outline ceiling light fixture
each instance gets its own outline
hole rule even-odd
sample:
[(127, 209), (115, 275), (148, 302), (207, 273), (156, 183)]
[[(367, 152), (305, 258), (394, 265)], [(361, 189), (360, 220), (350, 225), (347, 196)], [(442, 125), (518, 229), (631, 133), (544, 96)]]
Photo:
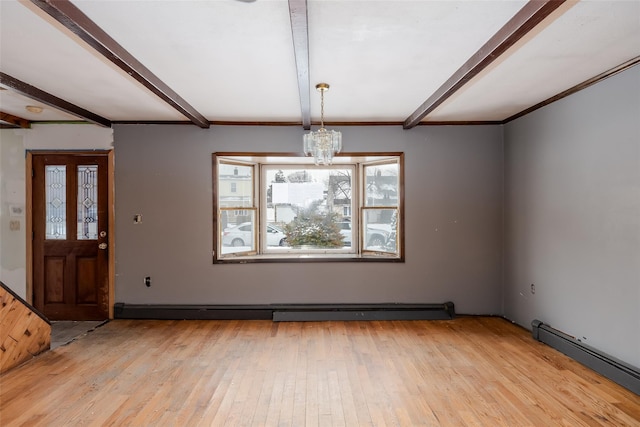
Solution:
[(32, 113), (37, 114), (41, 113), (43, 111), (43, 107), (37, 106), (29, 105), (24, 108), (27, 110), (27, 111)]
[(341, 132), (324, 129), (324, 93), (331, 87), (326, 83), (318, 83), (315, 88), (321, 93), (321, 127), (316, 132), (312, 131), (304, 136), (303, 142), (304, 146), (304, 154), (308, 156), (313, 156), (316, 165), (323, 164), (328, 165), (332, 163), (334, 155), (340, 152), (342, 147), (342, 137)]

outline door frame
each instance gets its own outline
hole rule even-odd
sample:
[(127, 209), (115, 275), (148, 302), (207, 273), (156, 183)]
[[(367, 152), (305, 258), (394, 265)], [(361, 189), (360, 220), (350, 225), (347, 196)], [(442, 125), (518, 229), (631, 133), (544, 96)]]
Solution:
[(108, 312), (109, 319), (114, 319), (115, 281), (115, 222), (114, 149), (109, 150), (26, 150), (26, 159), (25, 176), (26, 182), (26, 275), (26, 301), (33, 305), (33, 203), (32, 199), (33, 195), (33, 155), (50, 154), (70, 155), (83, 154), (87, 154), (99, 156), (103, 155), (107, 157), (107, 186), (108, 198), (107, 202), (108, 218)]

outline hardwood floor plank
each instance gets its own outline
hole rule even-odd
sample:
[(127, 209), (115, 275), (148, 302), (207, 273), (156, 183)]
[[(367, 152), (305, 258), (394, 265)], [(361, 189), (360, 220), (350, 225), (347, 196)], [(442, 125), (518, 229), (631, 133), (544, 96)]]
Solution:
[(295, 371), (293, 408), (292, 423), (293, 426), (304, 426), (306, 419), (306, 393), (307, 387), (308, 357), (308, 353), (306, 349), (306, 343), (302, 340), (300, 340), (298, 345), (297, 354), (297, 362)]
[(462, 317), (447, 321), (296, 322), (244, 321), (162, 321), (114, 320), (70, 344), (42, 354), (0, 376), (0, 426), (46, 426), (69, 425), (115, 426), (157, 425), (162, 426), (420, 426), (640, 426), (640, 397), (533, 339), (527, 331), (500, 318)]

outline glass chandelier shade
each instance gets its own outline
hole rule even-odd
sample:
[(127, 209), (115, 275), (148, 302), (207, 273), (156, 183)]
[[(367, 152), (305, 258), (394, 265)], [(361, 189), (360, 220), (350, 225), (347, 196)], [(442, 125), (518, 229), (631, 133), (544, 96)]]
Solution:
[(315, 88), (321, 93), (321, 127), (316, 131), (312, 131), (304, 135), (303, 140), (303, 148), (305, 156), (313, 156), (316, 165), (324, 164), (329, 165), (332, 163), (334, 155), (340, 152), (342, 148), (342, 135), (340, 131), (328, 130), (324, 128), (324, 92), (329, 89), (329, 85), (325, 83), (318, 83)]

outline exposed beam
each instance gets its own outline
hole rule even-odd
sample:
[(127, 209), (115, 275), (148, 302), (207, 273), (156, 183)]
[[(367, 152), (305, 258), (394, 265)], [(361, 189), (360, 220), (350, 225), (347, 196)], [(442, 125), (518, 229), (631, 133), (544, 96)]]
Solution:
[(296, 64), (303, 129), (307, 130), (311, 129), (310, 96), (309, 57), (308, 24), (307, 0), (289, 0), (289, 9)]
[(507, 123), (532, 112), (536, 110), (591, 86), (628, 69), (639, 64), (640, 64), (640, 55), (600, 74), (547, 99), (520, 112), (509, 117), (502, 122)]
[(413, 128), (425, 117), (455, 93), (469, 81), (502, 55), (512, 46), (532, 30), (548, 16), (563, 4), (566, 0), (531, 0), (492, 37), (416, 110), (406, 119), (403, 125), (405, 129)]
[(11, 127), (30, 128), (30, 121), (26, 119), (16, 116), (0, 111), (0, 125), (8, 124)]
[(194, 123), (202, 128), (209, 128), (208, 120), (127, 51), (78, 8), (68, 0), (31, 0), (31, 2), (47, 13), (113, 63), (139, 82), (153, 93), (162, 99)]
[(0, 72), (0, 83), (23, 95), (47, 105), (75, 116), (90, 122), (95, 123), (107, 127), (111, 127), (111, 121), (103, 117), (82, 108), (76, 105), (55, 96), (4, 73)]

